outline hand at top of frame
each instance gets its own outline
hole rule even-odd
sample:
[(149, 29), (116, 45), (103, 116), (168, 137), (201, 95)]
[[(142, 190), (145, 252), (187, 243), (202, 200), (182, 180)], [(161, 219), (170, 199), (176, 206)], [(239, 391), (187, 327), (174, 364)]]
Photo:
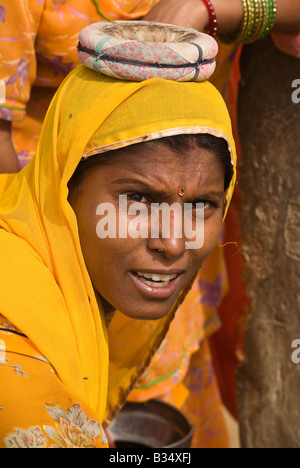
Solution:
[[(142, 20), (173, 24), (184, 27), (190, 27), (202, 32), (208, 32), (209, 28), (209, 18), (208, 11), (202, 0), (160, 0)], [(221, 33), (233, 33), (239, 30), (243, 15), (242, 0), (212, 0), (213, 5), (218, 19), (218, 31)]]
[[(209, 26), (209, 17), (207, 9), (202, 0), (160, 0), (143, 19), (146, 21), (150, 21), (173, 24), (184, 27), (190, 27), (202, 32), (208, 32)], [(244, 18), (243, 4), (242, 0), (211, 0), (218, 22), (218, 34), (236, 34), (240, 29)], [(300, 0), (276, 0), (277, 12), (273, 32), (280, 33), (287, 33), (298, 32), (300, 29)]]
[(209, 23), (209, 16), (207, 10), (201, 0), (161, 0), (143, 19), (146, 21), (150, 21), (173, 24), (184, 27), (190, 27), (203, 32), (208, 29)]

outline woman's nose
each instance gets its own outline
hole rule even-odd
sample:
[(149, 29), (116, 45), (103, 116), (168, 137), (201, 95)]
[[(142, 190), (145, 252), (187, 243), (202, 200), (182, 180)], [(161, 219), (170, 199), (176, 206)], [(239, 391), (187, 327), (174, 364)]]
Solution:
[(148, 245), (149, 249), (159, 251), (164, 253), (167, 258), (171, 258), (179, 256), (185, 251), (185, 238), (183, 233), (182, 218), (182, 213), (180, 212), (175, 213), (171, 212), (166, 218), (166, 215), (161, 218), (159, 224), (159, 228), (154, 237), (152, 231), (150, 237), (148, 240)]
[(185, 249), (185, 238), (179, 238), (171, 237), (169, 238), (165, 238), (149, 239), (148, 243), (148, 247), (152, 250), (158, 251), (164, 254), (168, 258), (173, 258), (178, 257), (184, 253)]

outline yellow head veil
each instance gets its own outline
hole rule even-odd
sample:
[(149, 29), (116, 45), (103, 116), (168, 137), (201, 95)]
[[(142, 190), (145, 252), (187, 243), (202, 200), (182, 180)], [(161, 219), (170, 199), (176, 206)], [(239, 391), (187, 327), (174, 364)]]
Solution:
[[(118, 333), (131, 330), (130, 336), (140, 337), (133, 342), (129, 339), (126, 349), (111, 352), (109, 365), (109, 345), (103, 314), (99, 307), (81, 252), (75, 215), (67, 200), (68, 192), (67, 184), (83, 154), (90, 154), (138, 142), (145, 137), (149, 139), (172, 134), (205, 132), (226, 138), (235, 164), (235, 151), (227, 109), (219, 93), (208, 83), (179, 83), (157, 79), (137, 83), (120, 81), (101, 76), (80, 65), (67, 77), (54, 97), (45, 119), (36, 156), (20, 173), (13, 176), (0, 175), (0, 254), (0, 307), (1, 313), (26, 335), (53, 366), (62, 381), (97, 412), (100, 420), (112, 413), (123, 403), (127, 393), (152, 356), (164, 337), (177, 306), (163, 319), (151, 322), (135, 321), (117, 313), (112, 321), (109, 340), (117, 339)], [(227, 204), (231, 197), (234, 185), (234, 179), (227, 195)], [(179, 302), (184, 298), (184, 291)]]

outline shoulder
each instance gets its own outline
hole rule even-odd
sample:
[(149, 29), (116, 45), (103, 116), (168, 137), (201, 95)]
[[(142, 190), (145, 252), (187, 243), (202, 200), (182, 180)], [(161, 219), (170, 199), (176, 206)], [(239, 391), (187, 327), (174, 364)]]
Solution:
[(52, 366), (39, 352), (37, 348), (12, 324), (0, 315), (0, 448), (98, 448), (107, 447), (107, 441), (101, 425), (92, 410), (83, 402), (79, 401), (76, 395), (61, 382)]

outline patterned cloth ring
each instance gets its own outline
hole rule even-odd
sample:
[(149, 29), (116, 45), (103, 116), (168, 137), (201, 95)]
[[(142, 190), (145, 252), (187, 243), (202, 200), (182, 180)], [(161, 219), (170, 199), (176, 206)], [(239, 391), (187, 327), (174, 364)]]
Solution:
[(168, 24), (164, 24), (141, 21), (115, 21), (108, 23), (94, 23), (84, 28), (80, 33), (79, 37), (78, 52), (79, 60), (86, 66), (97, 71), (98, 73), (125, 80), (136, 81), (141, 81), (152, 78), (161, 78), (176, 81), (203, 81), (208, 79), (214, 71), (216, 66), (215, 60), (218, 50), (218, 43), (210, 36), (189, 28), (183, 28)]

